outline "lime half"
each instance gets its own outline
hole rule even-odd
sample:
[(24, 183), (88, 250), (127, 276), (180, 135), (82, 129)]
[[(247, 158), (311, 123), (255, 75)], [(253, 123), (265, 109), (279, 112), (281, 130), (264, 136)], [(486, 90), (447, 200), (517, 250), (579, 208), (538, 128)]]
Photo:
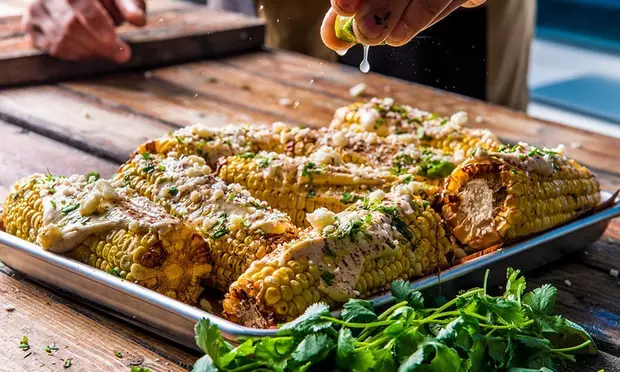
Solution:
[(357, 39), (353, 31), (353, 22), (354, 18), (352, 17), (337, 16), (335, 24), (335, 29), (336, 35), (339, 39), (349, 43), (357, 43)]

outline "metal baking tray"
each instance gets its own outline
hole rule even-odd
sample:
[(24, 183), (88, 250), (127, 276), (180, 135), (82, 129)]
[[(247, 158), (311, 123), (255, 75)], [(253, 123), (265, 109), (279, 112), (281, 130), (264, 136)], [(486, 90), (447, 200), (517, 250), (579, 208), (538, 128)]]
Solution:
[[(263, 336), (272, 335), (277, 331), (256, 329), (240, 326), (215, 315), (175, 300), (68, 258), (45, 251), (38, 246), (0, 231), (0, 261), (14, 270), (22, 273), (39, 282), (81, 302), (102, 310), (107, 313), (193, 349), (197, 349), (194, 339), (194, 325), (202, 318), (207, 318), (219, 327), (224, 337), (233, 343), (243, 336)], [(566, 255), (584, 248), (601, 237), (608, 225), (610, 219), (620, 216), (620, 198), (616, 198), (609, 207), (523, 241), (467, 261), (442, 272), (412, 282), (411, 286), (417, 290), (435, 291), (439, 290), (446, 295), (465, 287), (480, 286), (485, 269), (491, 269), (490, 285), (503, 283), (506, 268), (513, 267), (526, 271), (543, 266)], [(392, 299), (388, 293), (372, 298), (376, 306), (387, 305)], [(609, 200), (613, 194), (602, 191), (601, 200)]]

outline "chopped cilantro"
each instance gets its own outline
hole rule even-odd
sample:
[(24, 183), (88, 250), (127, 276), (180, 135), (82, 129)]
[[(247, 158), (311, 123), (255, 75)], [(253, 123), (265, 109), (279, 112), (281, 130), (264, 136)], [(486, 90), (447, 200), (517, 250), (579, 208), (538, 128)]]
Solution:
[(344, 192), (341, 197), (340, 201), (345, 204), (351, 204), (361, 199), (360, 197), (349, 192)]
[(27, 336), (23, 336), (21, 341), (20, 342), (19, 348), (24, 351), (28, 351), (30, 348), (29, 342)]
[(216, 239), (217, 239), (229, 233), (230, 232), (228, 228), (227, 229), (226, 224), (228, 217), (229, 216), (225, 213), (221, 213), (216, 224), (215, 225), (212, 229), (211, 238)]
[(87, 173), (85, 177), (88, 182), (90, 183), (100, 179), (100, 173), (96, 171), (92, 171), (94, 172)]
[(518, 175), (518, 171), (515, 169), (513, 169), (511, 170), (514, 175)]
[(108, 270), (107, 273), (117, 277), (121, 277), (121, 276), (116, 267), (113, 268)]
[(123, 357), (122, 353), (119, 351), (114, 351), (114, 354), (117, 358), (122, 359)]
[(178, 142), (178, 143), (183, 144), (184, 144), (183, 140), (179, 136), (175, 136), (175, 137)]
[(228, 196), (226, 200), (228, 201), (226, 202), (232, 202), (236, 196), (236, 193), (232, 192), (228, 195)]
[(321, 273), (321, 277), (325, 282), (328, 285), (332, 285), (334, 282), (334, 275), (330, 272), (326, 270), (323, 270)]
[(236, 155), (240, 158), (245, 159), (252, 159), (256, 157), (256, 153), (252, 152), (247, 152), (242, 154)]
[(80, 207), (80, 205), (79, 203), (75, 203), (67, 206), (61, 209), (61, 213), (65, 215), (66, 215), (76, 210)]
[(262, 158), (258, 159), (258, 167), (262, 169), (268, 167), (271, 162), (272, 161), (268, 158), (266, 157), (260, 157)]
[(143, 159), (148, 160), (149, 160), (151, 156), (150, 152), (145, 152), (141, 154)]
[(316, 195), (316, 191), (315, 189), (311, 189), (307, 192), (306, 197), (307, 198), (314, 198)]
[(153, 173), (153, 172), (155, 168), (153, 164), (148, 164), (142, 169), (144, 173), (148, 174)]
[(57, 209), (57, 205), (55, 201), (53, 200), (51, 200), (50, 203), (53, 207), (55, 209)]
[(431, 178), (444, 178), (450, 175), (455, 168), (456, 168), (456, 164), (446, 161), (429, 161), (421, 164), (421, 168), (420, 175)]
[(63, 368), (67, 369), (71, 367), (72, 365), (72, 360), (74, 359), (70, 358), (68, 358), (64, 361), (63, 366)]
[(56, 346), (54, 342), (53, 344), (49, 345), (47, 345), (44, 349), (45, 352), (50, 355), (59, 350), (57, 346)]
[(305, 177), (310, 177), (314, 174), (319, 174), (322, 172), (321, 171), (320, 167), (316, 165), (317, 164), (313, 162), (309, 162), (304, 165), (304, 166), (302, 170), (302, 176)]
[(177, 187), (173, 185), (169, 187), (168, 192), (170, 195), (174, 196), (178, 195), (179, 191)]
[(412, 157), (410, 155), (406, 154), (400, 154), (395, 157), (394, 156), (393, 164), (392, 168), (390, 170), (394, 175), (398, 175), (402, 174), (407, 171), (406, 170), (407, 167), (413, 165), (414, 161)]
[(162, 172), (166, 170), (165, 166), (161, 164), (158, 165), (158, 170), (162, 171)]

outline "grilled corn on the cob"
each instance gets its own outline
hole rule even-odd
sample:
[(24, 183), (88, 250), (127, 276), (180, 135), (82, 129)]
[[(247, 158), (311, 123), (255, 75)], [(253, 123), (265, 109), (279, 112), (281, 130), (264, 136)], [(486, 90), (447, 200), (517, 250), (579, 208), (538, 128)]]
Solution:
[(211, 270), (210, 260), (205, 240), (195, 234), (191, 228), (180, 221), (167, 215), (163, 209), (143, 197), (130, 197), (114, 189), (107, 181), (90, 179), (78, 175), (68, 178), (37, 174), (20, 181), (14, 185), (12, 194), (5, 201), (3, 221), (7, 232), (29, 241), (40, 245), (45, 249), (72, 257), (99, 269), (113, 273), (123, 278), (185, 302), (195, 303), (202, 290), (200, 280), (208, 276)]
[(541, 149), (523, 144), (519, 144), (496, 152), (477, 151), (474, 157), (470, 159), (457, 168), (448, 179), (446, 187), (447, 196), (443, 210), (443, 215), (455, 236), (471, 250), (479, 250), (539, 232), (564, 223), (593, 208), (599, 203), (599, 184), (590, 172), (573, 160), (566, 159), (559, 150)]
[(393, 98), (373, 99), (366, 103), (357, 103), (337, 110), (330, 125), (330, 129), (348, 129), (354, 132), (373, 132), (382, 137), (389, 136), (397, 137), (399, 141), (405, 141), (442, 150), (447, 153), (454, 153), (457, 158), (463, 159), (469, 156), (476, 147), (491, 150), (498, 148), (501, 144), (497, 137), (487, 130), (472, 129), (463, 127), (467, 122), (467, 114), (463, 112), (456, 113), (449, 118), (445, 118), (404, 105), (395, 104)]
[(309, 216), (312, 226), (303, 232), (300, 237), (254, 263), (232, 286), (223, 303), (225, 315), (234, 321), (250, 326), (267, 327), (279, 322), (291, 320), (300, 315), (310, 305), (319, 301), (330, 303), (341, 303), (350, 298), (365, 298), (389, 287), (390, 282), (398, 278), (408, 279), (430, 274), (441, 267), (447, 267), (454, 256), (463, 254), (447, 234), (439, 216), (422, 196), (424, 184), (412, 183), (408, 185), (397, 187), (387, 195), (381, 191), (375, 191), (365, 200), (338, 214), (322, 208)]
[(281, 243), (289, 240), (297, 234), (298, 229), (285, 214), (271, 208), (265, 203), (251, 197), (249, 193), (237, 184), (227, 184), (212, 175), (210, 169), (203, 158), (196, 156), (165, 157), (155, 154), (143, 153), (136, 156), (120, 168), (115, 178), (115, 183), (120, 186), (124, 186), (160, 204), (170, 213), (179, 217), (194, 227), (197, 232), (207, 240), (213, 262), (212, 285), (221, 290), (226, 291), (231, 283), (248, 268), (253, 261), (261, 258), (272, 251)]
[(218, 176), (228, 183), (239, 183), (250, 191), (254, 197), (268, 202), (271, 206), (287, 213), (298, 226), (307, 226), (306, 214), (323, 207), (335, 212), (343, 211), (347, 206), (364, 197), (370, 190), (387, 188), (399, 179), (389, 172), (381, 171), (352, 164), (343, 164), (338, 154), (332, 150), (326, 149), (322, 152), (317, 152), (308, 157), (289, 157), (276, 153), (242, 154), (225, 159), (220, 166)]

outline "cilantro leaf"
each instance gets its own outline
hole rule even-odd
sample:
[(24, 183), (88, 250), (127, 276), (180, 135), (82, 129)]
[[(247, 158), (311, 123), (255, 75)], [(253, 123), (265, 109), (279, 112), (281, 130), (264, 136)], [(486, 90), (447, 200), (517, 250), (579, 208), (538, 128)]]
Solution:
[(516, 301), (499, 297), (492, 297), (486, 296), (477, 298), (476, 302), (480, 310), (482, 310), (484, 315), (491, 320), (498, 318), (509, 324), (520, 324), (524, 322), (525, 316), (521, 310), (521, 306)]
[(192, 369), (192, 372), (219, 372), (219, 370), (211, 358), (208, 354), (205, 355), (197, 360)]
[(329, 306), (323, 303), (317, 303), (310, 306), (305, 310), (304, 314), (291, 322), (284, 324), (277, 333), (280, 334), (294, 334), (303, 335), (319, 331), (331, 327), (331, 321), (321, 319), (322, 316), (332, 316), (329, 312)]
[(355, 351), (355, 355), (353, 359), (353, 363), (351, 364), (350, 369), (355, 372), (364, 372), (372, 370), (376, 362), (373, 354), (371, 350), (365, 349), (359, 349)]
[(531, 309), (535, 317), (549, 315), (553, 312), (555, 305), (555, 301), (557, 293), (557, 289), (549, 284), (546, 284), (542, 286), (533, 290), (525, 295), (523, 299), (523, 303), (527, 304)]
[(391, 293), (396, 299), (400, 301), (407, 301), (409, 306), (415, 309), (420, 309), (424, 308), (424, 300), (421, 292), (412, 289), (409, 282), (400, 279), (392, 282)]
[(377, 316), (375, 313), (372, 303), (369, 301), (357, 299), (351, 299), (343, 306), (342, 319), (347, 322), (352, 323), (367, 323), (376, 320)]
[(283, 372), (287, 366), (289, 357), (297, 345), (295, 339), (291, 337), (274, 337), (276, 338), (265, 337), (256, 344), (255, 351), (255, 357), (259, 360), (267, 363), (269, 367), (279, 372)]
[(242, 358), (249, 355), (253, 354), (255, 350), (252, 339), (249, 339), (244, 342), (239, 345), (239, 346), (228, 353), (221, 356), (220, 361), (221, 367), (224, 368), (226, 367), (237, 358)]
[[(545, 337), (550, 340), (554, 348), (564, 348), (579, 345), (587, 341), (592, 341), (587, 347), (574, 351), (575, 353), (584, 354), (597, 355), (598, 353), (596, 346), (593, 340), (586, 330), (585, 330), (579, 325), (569, 320), (558, 315), (557, 316), (544, 318), (544, 321), (549, 321), (549, 318), (553, 318), (555, 320), (553, 323), (556, 333), (549, 334), (545, 333)], [(543, 333), (545, 331), (543, 327)]]
[(215, 325), (211, 325), (208, 319), (202, 318), (195, 327), (195, 337), (197, 346), (210, 357), (216, 366), (220, 366), (220, 357), (224, 354), (231, 351), (234, 348), (220, 336), (219, 328)]
[(374, 366), (374, 370), (378, 371), (387, 372), (396, 372), (397, 368), (395, 360), (391, 350), (387, 349), (381, 349), (379, 350), (374, 350), (373, 355), (375, 362)]
[(524, 277), (520, 275), (520, 270), (516, 270), (508, 267), (507, 274), (507, 279), (505, 295), (507, 298), (510, 294), (516, 298), (520, 298), (525, 290), (527, 284)]
[(294, 361), (302, 365), (308, 362), (316, 363), (326, 358), (334, 344), (334, 340), (330, 338), (324, 333), (312, 333), (314, 334), (307, 335), (299, 344), (291, 356)]
[(337, 365), (344, 370), (349, 368), (355, 352), (355, 348), (354, 343), (355, 339), (352, 335), (352, 333), (350, 329), (344, 327), (340, 330), (337, 343), (336, 360)]

